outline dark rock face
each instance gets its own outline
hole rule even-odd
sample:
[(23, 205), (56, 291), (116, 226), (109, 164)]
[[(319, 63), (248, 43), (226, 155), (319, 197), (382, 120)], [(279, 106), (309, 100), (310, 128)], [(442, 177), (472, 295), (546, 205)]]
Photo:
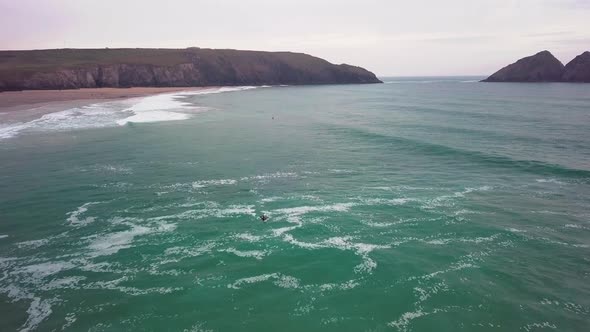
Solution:
[(568, 82), (579, 82), (590, 83), (590, 52), (586, 51), (580, 55), (575, 58), (565, 66), (565, 69), (562, 78), (563, 81)]
[(186, 49), (75, 49), (27, 51), (0, 51), (0, 91), (34, 89), (67, 89), (109, 87), (177, 87), (233, 85), (279, 85), (371, 83), (382, 83), (374, 74), (362, 68), (343, 64), (336, 65), (322, 59), (301, 53), (281, 52), (267, 52), (190, 48)]
[(563, 64), (548, 51), (542, 51), (532, 56), (526, 57), (517, 61), (517, 62), (503, 68), (486, 79), (484, 82), (557, 82), (561, 81), (565, 68)]

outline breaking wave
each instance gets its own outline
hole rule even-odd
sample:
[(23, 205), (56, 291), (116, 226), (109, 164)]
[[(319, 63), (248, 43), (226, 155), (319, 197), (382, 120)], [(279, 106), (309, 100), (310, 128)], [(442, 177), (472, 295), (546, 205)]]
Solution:
[(192, 114), (206, 111), (205, 108), (195, 106), (183, 100), (189, 96), (212, 94), (250, 90), (258, 87), (244, 86), (246, 87), (226, 87), (162, 94), (122, 101), (113, 101), (93, 104), (44, 114), (39, 118), (26, 122), (6, 123), (0, 124), (0, 140), (9, 139), (28, 132), (43, 132), (66, 131), (121, 126), (131, 123), (141, 123), (185, 120), (191, 118)]

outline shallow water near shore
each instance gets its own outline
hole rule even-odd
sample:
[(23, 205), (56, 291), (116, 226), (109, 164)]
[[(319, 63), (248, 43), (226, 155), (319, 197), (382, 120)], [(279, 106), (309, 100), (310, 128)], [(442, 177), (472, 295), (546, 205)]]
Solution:
[[(384, 78), (385, 84), (299, 87), (226, 88), (210, 93), (185, 93), (95, 104), (0, 126), (0, 221), (0, 330), (77, 331), (145, 330), (150, 331), (545, 331), (583, 331), (590, 328), (590, 86), (578, 84), (486, 84), (470, 78)], [(271, 217), (265, 224), (257, 217), (263, 213)]]

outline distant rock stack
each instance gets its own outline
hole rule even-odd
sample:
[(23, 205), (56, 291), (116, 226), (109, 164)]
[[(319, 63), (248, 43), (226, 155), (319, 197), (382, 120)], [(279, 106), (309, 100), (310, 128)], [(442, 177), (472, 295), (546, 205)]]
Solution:
[(503, 68), (484, 80), (484, 82), (557, 82), (561, 81), (565, 66), (548, 51), (542, 51), (532, 56), (526, 57), (517, 61), (517, 62)]
[(590, 52), (587, 51), (575, 58), (565, 66), (548, 51), (542, 51), (532, 56), (526, 57), (517, 61), (517, 62), (507, 66), (498, 71), (482, 82), (567, 82), (590, 83)]
[(565, 66), (564, 72), (562, 76), (562, 81), (569, 82), (577, 82), (590, 83), (590, 52), (587, 51), (580, 55), (575, 58)]

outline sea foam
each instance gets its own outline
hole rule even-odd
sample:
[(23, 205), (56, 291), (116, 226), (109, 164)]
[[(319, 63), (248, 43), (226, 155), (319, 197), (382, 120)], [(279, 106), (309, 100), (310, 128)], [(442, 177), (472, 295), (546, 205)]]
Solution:
[(82, 218), (83, 214), (88, 211), (88, 207), (92, 205), (98, 204), (101, 202), (88, 202), (77, 208), (77, 210), (67, 213), (68, 217), (67, 220), (71, 225), (78, 226), (82, 226), (86, 225), (95, 221), (95, 217), (90, 217)]
[(185, 120), (190, 118), (190, 115), (181, 113), (170, 112), (162, 111), (152, 111), (148, 112), (141, 112), (127, 118), (117, 121), (117, 124), (122, 125), (129, 123), (146, 123), (155, 122), (172, 121)]
[(219, 250), (223, 252), (231, 253), (239, 257), (254, 258), (261, 261), (264, 256), (268, 255), (268, 251), (264, 250), (254, 250), (244, 251), (233, 248), (229, 248), (227, 249)]
[(131, 112), (134, 114), (133, 115), (115, 122), (119, 125), (125, 125), (132, 122), (137, 123), (142, 123), (166, 121), (172, 121), (185, 120), (191, 117), (190, 115), (183, 113), (173, 112), (169, 110), (177, 110), (190, 109), (190, 104), (180, 101), (179, 101), (179, 93), (174, 93), (170, 94), (163, 94), (142, 98), (140, 101), (124, 111)]
[(52, 300), (44, 300), (38, 297), (34, 297), (27, 311), (28, 317), (25, 323), (22, 327), (21, 331), (28, 331), (33, 330), (45, 319), (50, 316), (52, 312), (51, 305)]
[(247, 90), (257, 88), (255, 87), (245, 86), (247, 87), (226, 87), (211, 89), (207, 89), (195, 91), (188, 91), (156, 95), (143, 98), (131, 107), (123, 110), (134, 114), (126, 118), (116, 121), (117, 124), (122, 126), (131, 123), (143, 123), (169, 121), (176, 121), (189, 119), (192, 116), (186, 112), (192, 113), (204, 111), (206, 109), (195, 106), (182, 100), (182, 97), (196, 95), (200, 95)]
[(234, 185), (238, 182), (237, 181), (233, 179), (219, 179), (217, 180), (206, 180), (196, 181), (192, 183), (192, 187), (196, 189), (200, 188), (204, 188), (210, 186)]
[(240, 289), (244, 285), (257, 283), (264, 282), (270, 280), (274, 280), (274, 284), (279, 287), (289, 289), (295, 289), (300, 288), (300, 282), (297, 278), (279, 273), (270, 273), (256, 276), (243, 278), (239, 279), (232, 284), (227, 285), (228, 288), (236, 289)]
[(258, 87), (246, 86), (240, 87), (227, 87), (206, 89), (195, 91), (188, 91), (155, 95), (141, 98), (135, 98), (122, 101), (98, 103), (80, 107), (75, 107), (45, 114), (31, 121), (6, 123), (0, 124), (0, 140), (10, 139), (26, 132), (43, 132), (64, 131), (121, 126), (131, 123), (139, 123), (186, 120), (190, 118), (192, 114), (205, 111), (205, 108), (195, 106), (186, 102), (182, 101), (182, 97), (194, 95), (201, 95), (250, 90)]
[[(112, 255), (123, 249), (131, 248), (135, 238), (139, 236), (147, 235), (156, 233), (169, 232), (175, 229), (176, 225), (174, 224), (163, 223), (152, 227), (141, 226), (126, 222), (120, 222), (130, 227), (128, 230), (105, 234), (94, 238), (88, 246), (89, 251), (88, 256), (92, 258), (96, 257)], [(114, 224), (117, 224), (117, 221), (113, 221)]]
[(115, 103), (101, 103), (81, 107), (77, 107), (60, 111), (45, 114), (39, 118), (26, 122), (13, 123), (0, 126), (0, 140), (11, 138), (17, 136), (23, 132), (38, 131), (60, 131), (75, 130), (113, 126), (115, 124), (113, 120), (119, 112)]

